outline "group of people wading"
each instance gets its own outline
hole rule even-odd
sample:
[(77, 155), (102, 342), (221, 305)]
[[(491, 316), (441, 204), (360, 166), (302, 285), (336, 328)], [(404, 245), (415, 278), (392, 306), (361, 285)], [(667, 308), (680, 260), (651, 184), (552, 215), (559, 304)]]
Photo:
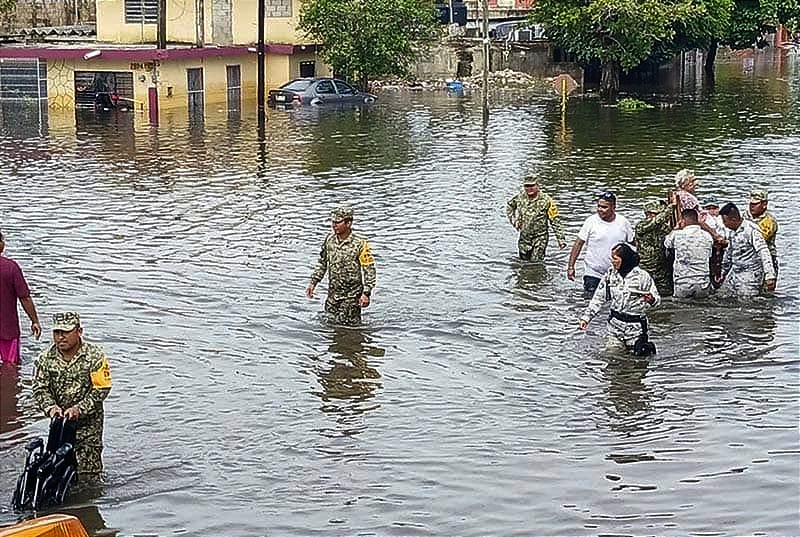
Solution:
[[(610, 343), (622, 345), (639, 356), (655, 353), (655, 346), (649, 341), (647, 311), (660, 304), (662, 295), (687, 300), (706, 298), (712, 294), (741, 299), (751, 298), (765, 291), (774, 292), (778, 269), (775, 239), (779, 224), (767, 210), (768, 192), (761, 190), (752, 190), (747, 214), (742, 214), (734, 203), (719, 204), (713, 197), (700, 204), (695, 194), (699, 182), (692, 171), (684, 169), (675, 175), (675, 188), (668, 200), (647, 202), (644, 206), (645, 216), (634, 228), (624, 216), (616, 212), (617, 200), (613, 192), (603, 192), (597, 197), (596, 213), (587, 218), (580, 229), (569, 256), (567, 278), (574, 281), (576, 261), (585, 247), (583, 281), (584, 295), (591, 300), (579, 318), (579, 327), (584, 330), (606, 302), (611, 302), (607, 329)], [(566, 246), (563, 227), (555, 200), (540, 190), (539, 180), (534, 176), (524, 178), (522, 191), (507, 203), (507, 215), (510, 222), (519, 232), (518, 250), (521, 260), (543, 261), (549, 237), (548, 228), (552, 228), (561, 249)]]

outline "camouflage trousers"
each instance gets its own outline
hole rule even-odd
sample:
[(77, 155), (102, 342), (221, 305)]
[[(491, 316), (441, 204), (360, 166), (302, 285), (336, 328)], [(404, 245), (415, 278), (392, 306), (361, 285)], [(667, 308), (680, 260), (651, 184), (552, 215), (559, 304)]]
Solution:
[(754, 297), (760, 294), (762, 289), (764, 278), (762, 272), (752, 272), (748, 271), (739, 273), (729, 272), (726, 276), (719, 289), (719, 295), (728, 298), (734, 298), (745, 299)]
[(674, 287), (674, 298), (705, 298), (709, 296), (712, 290), (710, 281), (703, 284), (686, 284), (676, 283)]
[(666, 261), (662, 264), (653, 265), (641, 263), (640, 266), (650, 274), (654, 282), (659, 293), (663, 297), (672, 296), (673, 292), (673, 274), (671, 268), (667, 269)]
[(98, 423), (94, 420), (93, 422), (81, 423), (76, 432), (75, 451), (78, 467), (78, 474), (83, 477), (102, 473), (103, 469), (102, 459), (103, 441), (102, 439), (103, 429), (102, 421)]
[(531, 261), (540, 262), (544, 260), (546, 250), (548, 242), (548, 236), (546, 235), (542, 237), (537, 237), (523, 241), (521, 238), (518, 243), (519, 259)]
[(329, 322), (340, 325), (351, 326), (356, 326), (361, 324), (361, 307), (358, 301), (360, 297), (360, 292), (359, 295), (347, 297), (342, 299), (331, 298), (330, 294), (326, 300), (325, 309)]

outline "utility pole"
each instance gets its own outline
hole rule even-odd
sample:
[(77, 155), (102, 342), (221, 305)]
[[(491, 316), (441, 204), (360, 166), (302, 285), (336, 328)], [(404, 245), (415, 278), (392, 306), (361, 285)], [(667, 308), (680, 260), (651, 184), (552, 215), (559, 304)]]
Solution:
[(488, 25), (488, 0), (481, 0), (482, 15), (483, 45), (483, 56), (484, 60), (483, 71), (483, 93), (482, 97), (483, 113), (483, 118), (484, 122), (488, 122), (489, 110), (488, 102), (489, 80), (490, 58), (490, 45)]
[(258, 64), (257, 69), (258, 116), (259, 141), (263, 143), (264, 139), (264, 128), (266, 120), (265, 101), (265, 52), (264, 48), (265, 34), (265, 0), (258, 0), (258, 27), (257, 60)]
[(204, 45), (204, 0), (196, 0), (196, 46), (201, 49)]
[(157, 46), (158, 49), (166, 49), (167, 38), (167, 34), (166, 0), (159, 0), (158, 9)]

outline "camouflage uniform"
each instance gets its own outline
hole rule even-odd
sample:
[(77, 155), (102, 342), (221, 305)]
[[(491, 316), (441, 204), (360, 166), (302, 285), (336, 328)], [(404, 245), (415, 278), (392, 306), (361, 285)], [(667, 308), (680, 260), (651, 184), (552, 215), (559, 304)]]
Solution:
[[(778, 223), (772, 214), (765, 210), (759, 217), (753, 217), (748, 211), (747, 216), (760, 228), (763, 237), (768, 247), (772, 260), (774, 270), (777, 276), (778, 270), (777, 250), (775, 241), (778, 228)], [(751, 202), (764, 202), (768, 201), (768, 197), (767, 192), (759, 190), (751, 191)]]
[(664, 246), (664, 240), (672, 230), (671, 220), (674, 212), (673, 205), (663, 205), (658, 202), (648, 202), (644, 208), (645, 212), (657, 213), (655, 217), (642, 219), (635, 227), (635, 242), (640, 259), (640, 266), (650, 274), (662, 296), (669, 296), (673, 294), (672, 266)]
[(698, 225), (689, 225), (681, 229), (671, 232), (666, 238), (664, 244), (667, 249), (674, 250), (674, 296), (678, 298), (703, 298), (709, 295), (711, 288), (709, 261), (712, 254), (714, 239)]
[(507, 202), (507, 216), (520, 231), (518, 242), (519, 257), (523, 259), (537, 261), (543, 261), (549, 237), (548, 230), (548, 222), (554, 233), (559, 244), (565, 243), (565, 235), (556, 202), (548, 195), (540, 191), (536, 197), (531, 199), (524, 190)]
[[(610, 301), (610, 311), (633, 317), (645, 317), (648, 310), (659, 305), (661, 300), (658, 290), (651, 276), (644, 270), (637, 266), (632, 269), (624, 278), (612, 267), (602, 278), (589, 304), (581, 316), (581, 320), (588, 322), (598, 314), (605, 302)], [(612, 316), (608, 319), (607, 328), (610, 343), (620, 342), (627, 348), (631, 348), (636, 340), (642, 333), (641, 322), (626, 322)], [(646, 293), (650, 293), (656, 301), (651, 305), (644, 301), (641, 296)]]
[(98, 474), (103, 470), (102, 462), (104, 413), (103, 402), (111, 390), (111, 377), (107, 359), (101, 347), (81, 341), (79, 349), (73, 358), (68, 362), (63, 359), (55, 344), (40, 353), (35, 362), (32, 392), (35, 403), (47, 416), (52, 407), (57, 405), (63, 410), (76, 405), (80, 412), (77, 422), (75, 449), (79, 475)]
[[(352, 233), (345, 239), (340, 241), (332, 232), (326, 238), (321, 249), (319, 261), (311, 276), (311, 283), (317, 285), (328, 271), (329, 283), (325, 309), (333, 323), (353, 326), (361, 323), (361, 307), (358, 300), (363, 293), (369, 296), (376, 283), (376, 270), (370, 247), (366, 239)], [(352, 211), (340, 209), (334, 212), (333, 217), (352, 218)]]
[(723, 262), (723, 271), (725, 278), (720, 289), (720, 293), (739, 298), (748, 298), (758, 295), (761, 290), (764, 280), (775, 279), (775, 272), (769, 250), (759, 227), (751, 221), (744, 219), (738, 229), (730, 232), (728, 238), (729, 244), (725, 251)]

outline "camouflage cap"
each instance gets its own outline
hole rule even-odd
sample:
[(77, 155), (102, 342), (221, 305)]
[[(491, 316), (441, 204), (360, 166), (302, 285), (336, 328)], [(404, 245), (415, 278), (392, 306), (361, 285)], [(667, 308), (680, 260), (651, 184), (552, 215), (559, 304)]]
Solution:
[(67, 312), (57, 313), (53, 315), (53, 331), (64, 331), (66, 332), (71, 331), (77, 327), (80, 327), (80, 317), (78, 312)]
[(663, 207), (664, 207), (661, 202), (656, 200), (651, 200), (653, 201), (646, 202), (643, 207), (644, 212), (660, 212)]
[(331, 220), (335, 222), (346, 220), (353, 220), (353, 209), (348, 206), (340, 206), (331, 211)]
[(710, 207), (720, 207), (719, 203), (716, 197), (711, 196), (703, 200), (704, 201), (700, 204), (703, 208)]
[(534, 175), (527, 175), (523, 180), (523, 186), (529, 186), (540, 185), (539, 178)]
[(768, 201), (768, 195), (767, 191), (763, 190), (754, 190), (750, 192), (750, 203), (755, 203), (764, 202)]

